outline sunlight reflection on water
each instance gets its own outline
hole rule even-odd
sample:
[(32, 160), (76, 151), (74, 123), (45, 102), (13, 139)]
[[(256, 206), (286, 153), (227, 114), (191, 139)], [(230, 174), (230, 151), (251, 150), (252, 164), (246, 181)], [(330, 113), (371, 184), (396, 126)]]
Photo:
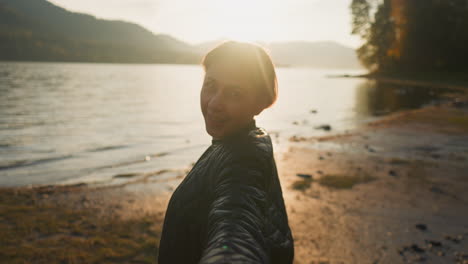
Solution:
[[(124, 173), (148, 173), (165, 169), (179, 169), (189, 167), (211, 142), (204, 129), (204, 123), (199, 107), (199, 90), (202, 84), (203, 72), (201, 67), (193, 65), (140, 65), (118, 64), (52, 63), (0, 63), (0, 186), (103, 181)], [(320, 70), (308, 68), (278, 68), (279, 96), (277, 103), (270, 109), (265, 110), (257, 119), (257, 125), (265, 128), (274, 135), (280, 134), (274, 150), (281, 152), (287, 149), (289, 137), (293, 135), (310, 136), (332, 133), (314, 129), (317, 125), (330, 124), (333, 132), (351, 129), (378, 116), (409, 108), (415, 108), (430, 102), (439, 96), (439, 91), (421, 88), (384, 85), (362, 79), (344, 78), (327, 78), (325, 75), (347, 73), (356, 74), (361, 72), (346, 70)]]

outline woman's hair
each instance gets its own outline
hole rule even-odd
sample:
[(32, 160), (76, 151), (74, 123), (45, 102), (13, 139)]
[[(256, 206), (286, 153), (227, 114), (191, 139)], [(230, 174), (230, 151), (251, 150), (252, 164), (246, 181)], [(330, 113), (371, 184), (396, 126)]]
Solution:
[(270, 57), (266, 51), (260, 46), (255, 44), (232, 41), (228, 41), (219, 45), (206, 54), (202, 61), (202, 64), (206, 72), (213, 63), (227, 63), (233, 66), (250, 78), (261, 99), (265, 99), (265, 108), (267, 108), (274, 104), (277, 98), (277, 80), (274, 66)]

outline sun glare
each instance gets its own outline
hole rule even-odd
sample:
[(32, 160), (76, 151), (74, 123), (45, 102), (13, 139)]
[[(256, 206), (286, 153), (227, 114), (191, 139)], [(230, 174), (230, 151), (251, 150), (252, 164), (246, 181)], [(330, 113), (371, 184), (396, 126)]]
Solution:
[(272, 2), (274, 1), (258, 0), (238, 0), (234, 1), (230, 0), (214, 0), (213, 3), (215, 10), (214, 10), (218, 15), (218, 20), (215, 22), (219, 32), (222, 32), (225, 37), (235, 40), (244, 41), (254, 41), (266, 38), (271, 38), (274, 31), (271, 26), (275, 14)]

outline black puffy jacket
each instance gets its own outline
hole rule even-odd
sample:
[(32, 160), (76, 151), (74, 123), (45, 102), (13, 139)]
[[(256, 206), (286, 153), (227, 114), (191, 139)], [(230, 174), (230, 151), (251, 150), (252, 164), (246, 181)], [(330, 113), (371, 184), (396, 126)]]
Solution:
[(212, 145), (205, 151), (185, 178), (173, 193), (166, 212), (159, 249), (158, 264), (225, 263), (293, 263), (294, 247), (274, 158), (271, 140), (265, 130), (256, 127), (254, 119), (247, 127), (240, 130), (233, 135), (221, 140), (212, 140)]

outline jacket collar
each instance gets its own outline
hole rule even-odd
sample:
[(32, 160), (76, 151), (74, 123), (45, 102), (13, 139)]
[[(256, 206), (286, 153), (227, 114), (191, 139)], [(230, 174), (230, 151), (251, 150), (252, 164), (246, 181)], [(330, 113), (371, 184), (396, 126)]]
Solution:
[(256, 129), (256, 123), (255, 119), (252, 119), (246, 126), (233, 133), (233, 134), (221, 139), (216, 139), (212, 138), (212, 143), (213, 145), (218, 144), (230, 142), (234, 141), (242, 136), (243, 136), (247, 135), (250, 131)]

